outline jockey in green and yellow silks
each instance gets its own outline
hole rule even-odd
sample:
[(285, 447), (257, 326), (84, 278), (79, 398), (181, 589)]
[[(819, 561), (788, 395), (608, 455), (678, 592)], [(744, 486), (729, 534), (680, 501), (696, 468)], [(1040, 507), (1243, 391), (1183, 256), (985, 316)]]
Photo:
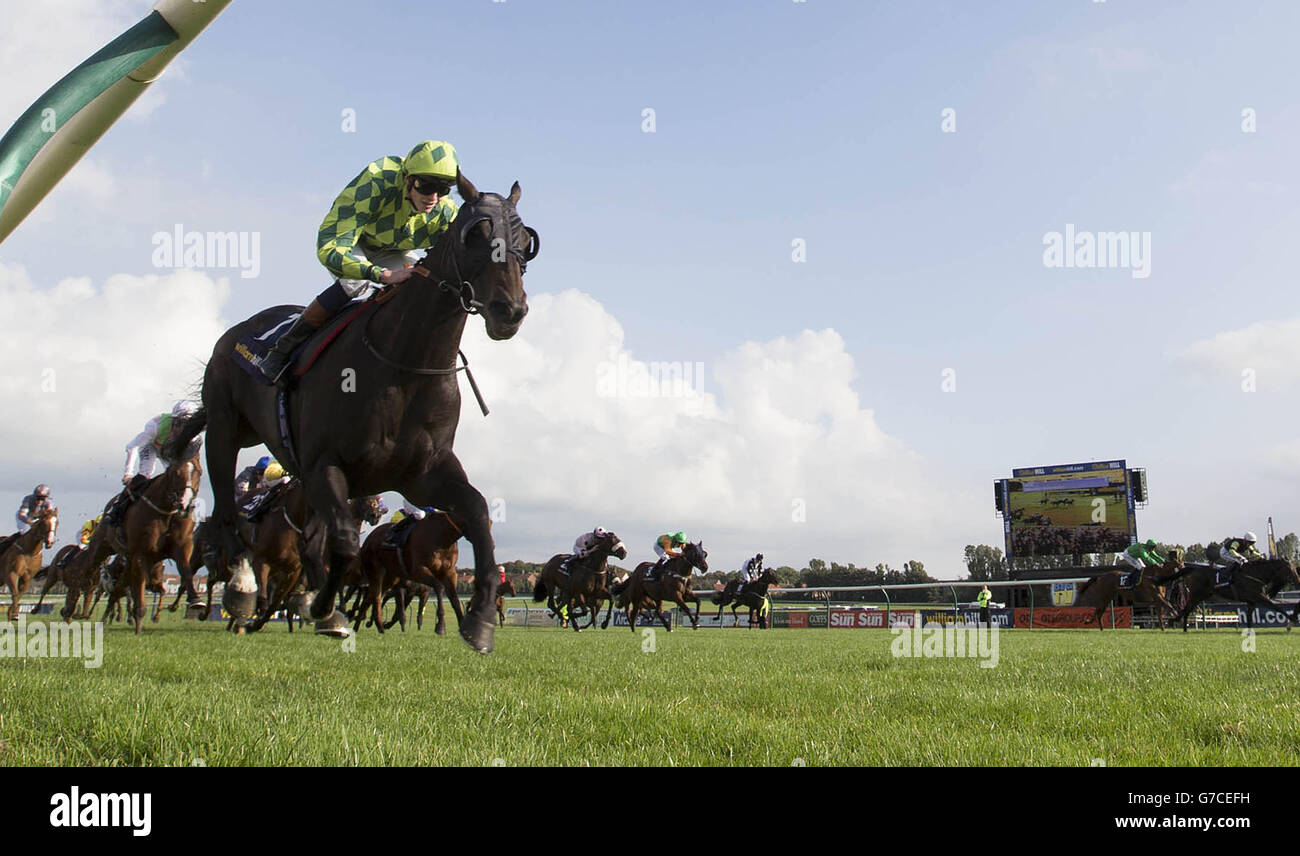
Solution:
[(318, 230), (317, 257), (337, 281), (315, 298), (290, 329), (283, 334), (261, 363), (262, 372), (270, 379), (278, 380), (296, 347), (351, 300), (371, 288), (397, 284), (409, 278), (420, 251), (432, 248), (459, 211), (449, 194), (458, 177), (459, 165), (456, 149), (448, 142), (427, 140), (416, 145), (405, 157), (387, 156), (369, 164), (339, 194)]

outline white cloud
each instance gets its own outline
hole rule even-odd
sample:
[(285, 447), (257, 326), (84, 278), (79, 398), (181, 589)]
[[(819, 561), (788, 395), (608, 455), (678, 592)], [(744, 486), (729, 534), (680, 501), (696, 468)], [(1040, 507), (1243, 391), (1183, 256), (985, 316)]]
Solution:
[(1178, 352), (1178, 357), (1201, 371), (1218, 376), (1227, 375), (1241, 379), (1243, 371), (1251, 369), (1258, 392), (1290, 389), (1300, 385), (1300, 318), (1296, 319), (1260, 322), (1244, 328), (1220, 333), (1210, 338), (1197, 341)]
[(6, 319), (0, 334), (0, 399), (6, 403), (6, 416), (0, 423), (0, 448), (5, 449), (4, 482), (11, 491), (35, 480), (82, 485), (102, 482), (103, 471), (120, 472), (124, 445), (153, 416), (190, 391), (201, 378), (201, 366), (224, 327), (218, 312), (229, 291), (225, 280), (214, 281), (202, 273), (182, 270), (165, 276), (112, 275), (99, 287), (86, 278), (66, 279), (47, 289), (37, 288), (21, 266), (0, 264), (0, 318)]
[[(600, 395), (599, 380), (622, 360), (631, 360), (621, 325), (588, 295), (568, 291), (532, 298), (529, 318), (511, 343), (490, 343), (477, 323), (467, 329), (466, 349), (493, 414), (483, 420), (464, 383), (465, 398), (457, 451), (472, 480), (488, 498), (504, 498), (508, 514), (496, 537), (542, 553), (563, 550), (576, 534), (599, 523), (615, 530), (631, 543), (632, 558), (646, 559), (654, 535), (680, 528), (716, 549), (726, 568), (759, 550), (772, 560), (799, 565), (812, 556), (859, 562), (902, 561), (961, 547), (941, 544), (930, 517), (947, 503), (919, 458), (882, 431), (851, 387), (856, 370), (839, 333), (829, 329), (761, 343), (748, 342), (706, 366), (703, 393), (679, 398)], [(551, 532), (521, 518), (536, 514), (558, 528)], [(806, 521), (796, 523), (797, 502), (806, 508)], [(546, 514), (558, 505), (562, 515)]]

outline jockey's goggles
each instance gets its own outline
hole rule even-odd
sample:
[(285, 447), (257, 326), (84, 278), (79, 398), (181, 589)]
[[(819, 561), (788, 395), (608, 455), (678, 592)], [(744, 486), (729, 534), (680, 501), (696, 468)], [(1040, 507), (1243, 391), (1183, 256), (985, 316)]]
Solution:
[(413, 179), (413, 186), (416, 191), (424, 195), (436, 195), (440, 197), (448, 195), (451, 190), (451, 183), (447, 180), (424, 176), (415, 176)]

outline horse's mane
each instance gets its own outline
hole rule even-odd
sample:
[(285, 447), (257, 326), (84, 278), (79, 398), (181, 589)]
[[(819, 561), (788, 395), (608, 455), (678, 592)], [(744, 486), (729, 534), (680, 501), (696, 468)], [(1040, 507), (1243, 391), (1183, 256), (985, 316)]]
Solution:
[(198, 436), (206, 426), (207, 418), (206, 411), (201, 406), (194, 414), (184, 415), (174, 419), (167, 441), (161, 448), (162, 454), (167, 460), (180, 461), (189, 460), (197, 455), (203, 440)]

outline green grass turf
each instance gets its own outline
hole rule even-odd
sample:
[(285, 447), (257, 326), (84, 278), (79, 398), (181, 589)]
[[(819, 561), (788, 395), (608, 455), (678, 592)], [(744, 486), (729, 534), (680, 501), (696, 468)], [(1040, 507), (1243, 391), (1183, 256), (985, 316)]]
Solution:
[(0, 765), (379, 765), (383, 764), (628, 765), (1091, 765), (1295, 764), (1300, 757), (1300, 633), (1259, 631), (1255, 653), (1245, 653), (1238, 631), (1003, 631), (997, 668), (981, 668), (974, 659), (897, 659), (890, 654), (892, 635), (886, 630), (659, 630), (650, 653), (640, 631), (504, 628), (492, 656), (475, 656), (456, 636), (435, 637), (430, 620), (421, 633), (362, 631), (350, 653), (340, 641), (287, 631), (281, 622), (246, 638), (167, 614), (138, 637), (119, 624), (105, 629), (103, 667), (89, 670), (74, 660), (0, 659)]

